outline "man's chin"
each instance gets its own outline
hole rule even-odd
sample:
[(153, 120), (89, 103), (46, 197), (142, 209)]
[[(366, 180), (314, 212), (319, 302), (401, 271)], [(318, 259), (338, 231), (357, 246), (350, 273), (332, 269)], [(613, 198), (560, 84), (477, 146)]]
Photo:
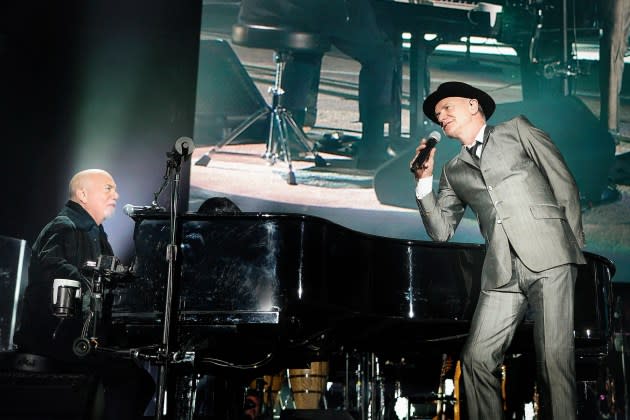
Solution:
[(113, 208), (106, 210), (104, 213), (104, 220), (106, 220), (110, 218), (114, 215), (115, 211), (115, 208)]

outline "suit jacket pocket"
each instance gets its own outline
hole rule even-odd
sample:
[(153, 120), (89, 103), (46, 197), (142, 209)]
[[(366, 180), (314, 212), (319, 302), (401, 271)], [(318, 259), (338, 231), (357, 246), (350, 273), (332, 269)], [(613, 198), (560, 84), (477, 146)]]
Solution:
[(563, 207), (551, 204), (540, 204), (530, 206), (530, 210), (532, 214), (535, 219), (561, 219), (566, 220), (566, 216)]

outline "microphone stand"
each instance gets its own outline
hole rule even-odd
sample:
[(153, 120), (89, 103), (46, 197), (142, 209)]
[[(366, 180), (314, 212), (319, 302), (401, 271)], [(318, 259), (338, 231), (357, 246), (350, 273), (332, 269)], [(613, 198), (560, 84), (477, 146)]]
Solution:
[(175, 275), (175, 265), (177, 258), (177, 239), (178, 235), (177, 228), (179, 189), (181, 166), (182, 161), (186, 158), (187, 154), (180, 154), (176, 152), (172, 152), (167, 154), (169, 158), (167, 162), (167, 171), (165, 177), (165, 182), (171, 178), (170, 217), (169, 225), (170, 227), (170, 242), (166, 249), (166, 257), (168, 264), (168, 272), (165, 302), (163, 331), (161, 347), (158, 353), (158, 362), (160, 363), (157, 395), (156, 418), (158, 420), (163, 418), (168, 375), (168, 367), (170, 355), (170, 338), (171, 316)]

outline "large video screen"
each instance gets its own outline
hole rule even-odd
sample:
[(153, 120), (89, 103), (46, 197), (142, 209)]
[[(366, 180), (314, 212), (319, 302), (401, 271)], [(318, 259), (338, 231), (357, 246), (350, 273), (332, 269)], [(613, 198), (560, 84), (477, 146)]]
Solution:
[[(196, 148), (191, 160), (189, 210), (196, 211), (208, 197), (228, 197), (242, 212), (307, 214), (371, 235), (417, 241), (430, 241), (420, 218), (414, 195), (415, 182), (408, 168), (419, 138), (410, 138), (410, 120), (423, 117), (410, 115), (409, 65), (403, 52), (401, 56), (402, 109), (399, 128), (393, 124), (386, 128), (390, 158), (375, 168), (357, 168), (354, 154), (361, 140), (358, 103), (359, 63), (334, 49), (323, 56), (317, 95), (317, 111), (314, 123), (300, 128), (307, 138), (306, 145), (288, 124), (286, 145), (276, 133), (270, 139), (272, 92), (277, 64), (273, 50), (233, 45), (228, 30), (221, 32), (207, 22), (202, 24), (194, 136)], [(610, 259), (616, 266), (615, 282), (630, 281), (630, 212), (628, 208), (628, 153), (630, 144), (616, 142), (599, 124), (598, 86), (593, 77), (578, 81), (569, 94), (524, 101), (518, 56), (514, 55), (471, 55), (475, 62), (465, 62), (467, 54), (437, 50), (428, 59), (431, 91), (447, 80), (461, 80), (486, 91), (497, 101), (497, 110), (488, 123), (496, 124), (521, 114), (550, 134), (562, 152), (582, 193), (583, 219), (587, 241), (586, 250)], [(468, 209), (452, 240), (457, 243), (483, 243), (475, 215)], [(444, 136), (437, 146), (436, 175), (442, 165), (459, 151), (460, 143)], [(426, 123), (422, 136), (440, 128)]]

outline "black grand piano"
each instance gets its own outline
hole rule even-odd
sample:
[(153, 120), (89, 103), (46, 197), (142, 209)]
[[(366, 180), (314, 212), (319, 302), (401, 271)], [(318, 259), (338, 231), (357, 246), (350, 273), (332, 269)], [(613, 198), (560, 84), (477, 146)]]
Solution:
[[(475, 308), (484, 249), (482, 245), (439, 243), (384, 238), (354, 231), (320, 218), (296, 214), (241, 213), (233, 215), (209, 215), (189, 214), (179, 217), (179, 254), (174, 287), (172, 347), (176, 352), (194, 354), (194, 370), (241, 374), (249, 369), (249, 375), (302, 365), (312, 360), (330, 359), (341, 353), (375, 353), (383, 360), (415, 359), (429, 363), (430, 355), (448, 353), (456, 356), (465, 338), (471, 316)], [(164, 213), (136, 217), (134, 270), (137, 280), (114, 290), (112, 343), (121, 348), (140, 348), (160, 343), (164, 316), (164, 300), (167, 277), (166, 249), (169, 242), (169, 219)], [(578, 361), (584, 361), (586, 380), (597, 380), (600, 366), (605, 364), (611, 337), (611, 282), (615, 269), (610, 260), (587, 252), (588, 264), (580, 267), (576, 292), (575, 332)], [(526, 322), (514, 342), (512, 353), (531, 353), (530, 326)]]

